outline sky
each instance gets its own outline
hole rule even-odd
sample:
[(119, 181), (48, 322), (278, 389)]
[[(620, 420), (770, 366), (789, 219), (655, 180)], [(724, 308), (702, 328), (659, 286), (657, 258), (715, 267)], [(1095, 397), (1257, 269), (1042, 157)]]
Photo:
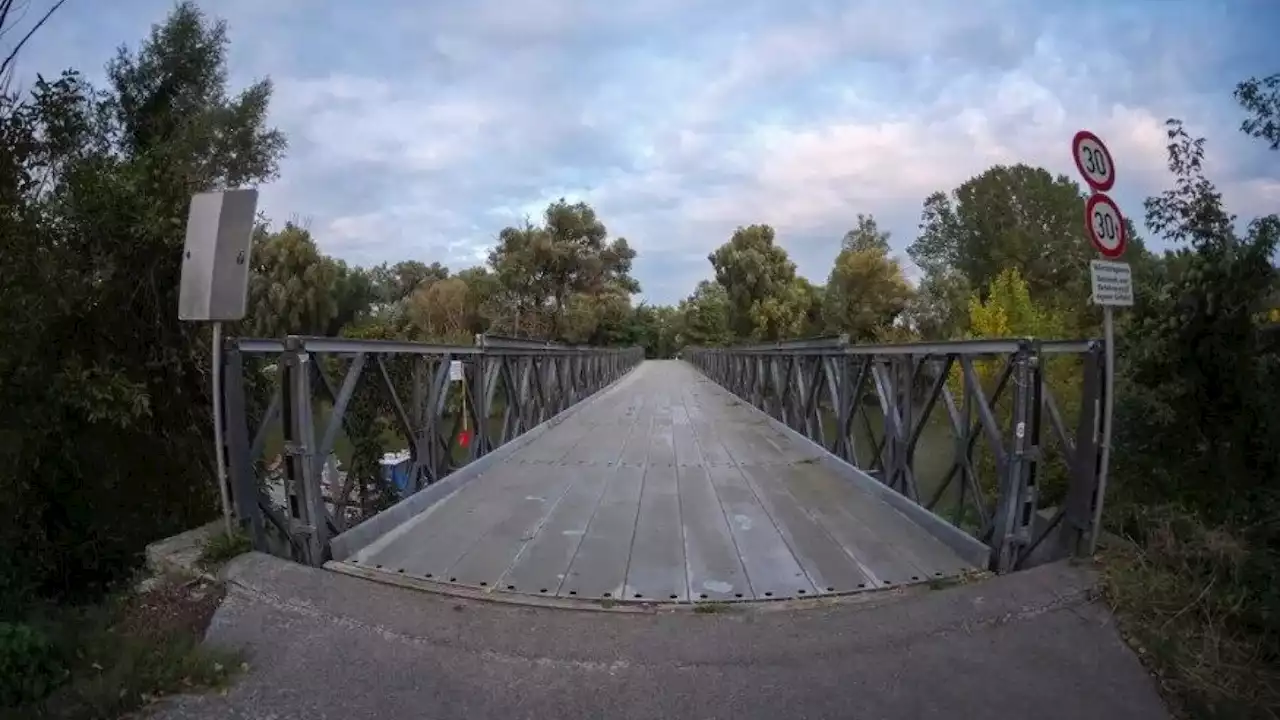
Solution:
[[(413, 259), (461, 268), (481, 263), (501, 228), (534, 219), (557, 197), (590, 202), (613, 236), (624, 236), (638, 252), (634, 270), (647, 302), (674, 303), (713, 273), (706, 256), (742, 225), (769, 223), (803, 275), (822, 283), (857, 213), (874, 214), (914, 277), (905, 249), (917, 233), (921, 203), (933, 191), (950, 190), (993, 164), (1025, 162), (1075, 177), (1069, 142), (1077, 129), (1091, 129), (1107, 143), (1118, 167), (1114, 199), (1141, 227), (1142, 199), (1166, 187), (1164, 120), (1177, 116), (1208, 141), (1209, 169), (1233, 212), (1245, 218), (1280, 211), (1280, 155), (1238, 132), (1242, 115), (1230, 92), (1244, 78), (1280, 72), (1280, 2), (1271, 0), (1072, 0), (1068, 2), (901, 0), (432, 0), (206, 0), (200, 7), (229, 24), (229, 74), (234, 89), (269, 76), (275, 89), (270, 118), (291, 144), (278, 179), (262, 187), (260, 209), (277, 222), (305, 219), (323, 251), (359, 265)], [(121, 43), (135, 47), (172, 7), (171, 0), (68, 0), (21, 57), (20, 78), (73, 66), (93, 79)], [(52, 0), (31, 0), (33, 12)]]

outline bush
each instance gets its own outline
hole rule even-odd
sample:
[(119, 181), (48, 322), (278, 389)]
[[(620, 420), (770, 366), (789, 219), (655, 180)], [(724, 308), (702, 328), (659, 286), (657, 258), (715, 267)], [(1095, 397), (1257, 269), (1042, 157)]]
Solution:
[(1137, 303), (1122, 333), (1115, 424), (1114, 485), (1108, 501), (1108, 525), (1133, 544), (1106, 552), (1107, 594), (1132, 644), (1154, 670), (1174, 706), (1195, 717), (1224, 718), (1274, 717), (1280, 702), (1280, 532), (1280, 382), (1280, 357), (1259, 342), (1258, 323), (1278, 280), (1272, 260), (1280, 239), (1280, 220), (1275, 215), (1253, 221), (1244, 236), (1238, 236), (1215, 188), (1201, 174), (1203, 142), (1191, 139), (1177, 122), (1170, 122), (1170, 168), (1177, 178), (1174, 188), (1147, 201), (1147, 224), (1183, 246), (1156, 263), (1152, 273), (1137, 289)]
[(41, 699), (51, 692), (65, 674), (54, 643), (50, 637), (34, 626), (22, 623), (0, 622), (0, 707), (7, 707)]
[(249, 552), (252, 548), (251, 542), (248, 536), (241, 532), (234, 532), (230, 533), (220, 532), (210, 537), (202, 549), (199, 559), (199, 564), (207, 569), (217, 567), (242, 554)]
[(1166, 505), (1144, 508), (1134, 505), (1112, 515), (1116, 525), (1134, 542), (1109, 548), (1103, 553), (1107, 598), (1120, 617), (1123, 633), (1151, 668), (1174, 707), (1190, 717), (1219, 718), (1275, 717), (1271, 712), (1280, 705), (1280, 590), (1272, 580), (1280, 570), (1276, 549), (1250, 540), (1248, 529), (1209, 526), (1184, 508)]

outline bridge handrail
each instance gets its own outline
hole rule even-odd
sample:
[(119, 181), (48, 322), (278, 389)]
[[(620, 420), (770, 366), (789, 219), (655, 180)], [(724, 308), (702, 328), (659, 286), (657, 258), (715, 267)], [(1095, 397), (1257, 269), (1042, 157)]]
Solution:
[[(1091, 546), (1098, 481), (1105, 354), (1104, 342), (1094, 339), (1001, 338), (872, 345), (851, 344), (844, 335), (748, 345), (685, 348), (681, 355), (711, 379), (791, 429), (941, 518), (948, 512), (941, 502), (948, 491), (956, 495), (946, 520), (978, 537), (990, 547), (990, 568), (1001, 572), (1021, 567), (1036, 559), (1084, 552)], [(917, 450), (927, 427), (946, 427), (953, 441), (951, 467), (939, 487), (922, 496), (915, 468)], [(1066, 474), (1057, 507), (1040, 507), (1045, 473)], [(1045, 370), (1067, 363), (1073, 375), (1055, 389)], [(1068, 400), (1076, 418), (1064, 416), (1062, 400)], [(993, 498), (984, 497), (983, 485), (995, 490)], [(992, 461), (976, 462), (981, 453), (990, 453)]]
[[(224, 447), (235, 514), (259, 550), (273, 551), (313, 565), (329, 557), (329, 540), (370, 515), (366, 479), (352, 477), (324, 486), (325, 469), (340, 434), (367, 433), (348, 410), (363, 401), (362, 420), (385, 420), (409, 449), (407, 480), (414, 492), (477, 460), (616, 381), (643, 360), (644, 349), (565, 345), (496, 335), (477, 335), (472, 347), (397, 340), (295, 336), (280, 339), (228, 338), (223, 343), (223, 391)], [(275, 504), (266, 491), (273, 481), (266, 453), (273, 432), (282, 435), (283, 476), (276, 485), (285, 500)], [(257, 399), (261, 412), (251, 418), (250, 401)]]

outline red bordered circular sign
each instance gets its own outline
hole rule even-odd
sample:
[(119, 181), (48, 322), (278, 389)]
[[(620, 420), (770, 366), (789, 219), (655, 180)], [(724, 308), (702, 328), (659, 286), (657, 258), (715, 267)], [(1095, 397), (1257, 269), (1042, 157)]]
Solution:
[(1098, 193), (1091, 196), (1086, 203), (1085, 223), (1092, 243), (1103, 256), (1114, 259), (1120, 257), (1125, 252), (1127, 240), (1122, 214), (1114, 201), (1104, 193)]
[(1072, 143), (1072, 153), (1076, 167), (1091, 189), (1097, 192), (1107, 192), (1115, 185), (1116, 169), (1110, 152), (1098, 136), (1086, 130), (1081, 130), (1074, 135)]

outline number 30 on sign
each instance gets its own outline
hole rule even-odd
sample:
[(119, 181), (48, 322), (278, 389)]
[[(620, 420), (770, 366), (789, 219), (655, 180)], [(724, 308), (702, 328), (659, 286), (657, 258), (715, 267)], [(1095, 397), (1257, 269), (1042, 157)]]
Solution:
[(1109, 258), (1118, 258), (1124, 253), (1127, 239), (1122, 216), (1118, 207), (1112, 199), (1103, 193), (1098, 193), (1091, 196), (1086, 204), (1086, 223), (1091, 241), (1101, 254)]
[(1098, 136), (1086, 130), (1081, 130), (1073, 136), (1072, 147), (1074, 160), (1078, 170), (1092, 190), (1099, 192), (1109, 192), (1115, 183), (1115, 166), (1108, 149)]

